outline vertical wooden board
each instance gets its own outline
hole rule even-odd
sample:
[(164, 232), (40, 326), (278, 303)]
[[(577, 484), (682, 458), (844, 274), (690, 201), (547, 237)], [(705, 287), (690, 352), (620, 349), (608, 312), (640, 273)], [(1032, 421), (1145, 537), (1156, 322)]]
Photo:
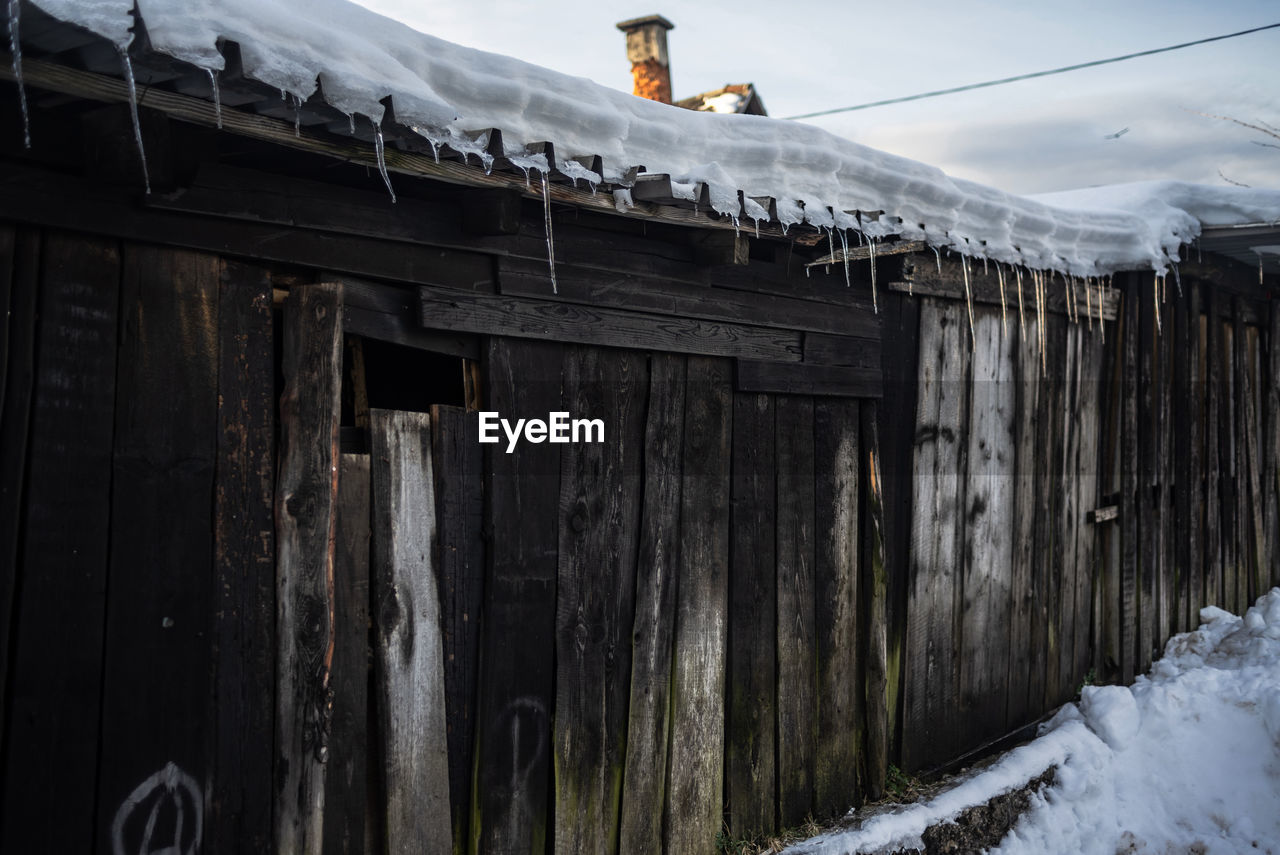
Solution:
[(1259, 440), (1258, 408), (1255, 402), (1258, 396), (1258, 328), (1250, 326), (1243, 329), (1245, 341), (1244, 353), (1245, 361), (1244, 382), (1241, 389), (1243, 399), (1245, 428), (1243, 437), (1246, 451), (1244, 457), (1247, 473), (1245, 480), (1248, 496), (1248, 517), (1246, 524), (1251, 595), (1250, 605), (1268, 591), (1271, 573), (1266, 563), (1264, 516), (1262, 494), (1261, 458)]
[(1099, 505), (1099, 459), (1101, 374), (1103, 362), (1103, 344), (1098, 334), (1077, 325), (1081, 339), (1079, 349), (1079, 381), (1076, 405), (1079, 419), (1079, 437), (1076, 469), (1077, 489), (1075, 524), (1077, 533), (1075, 587), (1074, 665), (1071, 689), (1077, 689), (1085, 679), (1095, 659), (1093, 647), (1094, 631), (1092, 625), (1102, 617), (1094, 611), (1094, 590), (1102, 585), (1099, 563), (1098, 548), (1100, 541), (1097, 528), (1087, 517), (1088, 511)]
[(366, 833), (366, 814), (369, 791), (368, 770), (368, 735), (373, 731), (368, 722), (370, 667), (369, 627), (371, 534), (370, 461), (368, 454), (341, 454), (337, 511), (334, 600), (334, 651), (331, 681), (333, 711), (324, 800), (324, 852), (344, 855), (363, 851)]
[(455, 855), (466, 853), (469, 837), (472, 760), (476, 723), (476, 695), (479, 672), (480, 619), (483, 601), (485, 548), (484, 537), (483, 453), (478, 440), (478, 413), (448, 406), (431, 406), (432, 454), (437, 522), (437, 581), (441, 597), (449, 760), (450, 798)]
[(1202, 301), (1202, 287), (1199, 282), (1193, 281), (1188, 284), (1187, 308), (1187, 389), (1186, 444), (1187, 503), (1185, 536), (1187, 541), (1186, 562), (1188, 585), (1188, 629), (1195, 629), (1199, 623), (1199, 610), (1207, 604), (1204, 580), (1205, 532), (1204, 522), (1205, 502), (1204, 406), (1205, 402), (1203, 322), (1201, 311)]
[(861, 540), (859, 536), (860, 441), (861, 417), (858, 401), (815, 401), (814, 441), (816, 553), (815, 557), (817, 694), (817, 743), (815, 751), (814, 788), (815, 816), (838, 817), (859, 803), (857, 771), (862, 735), (865, 729), (858, 652), (860, 600), (858, 596)]
[(1139, 385), (1138, 362), (1140, 315), (1138, 276), (1130, 274), (1126, 278), (1123, 300), (1123, 391), (1121, 441), (1121, 479), (1120, 522), (1122, 529), (1121, 577), (1122, 657), (1120, 665), (1121, 684), (1130, 684), (1138, 673), (1137, 654), (1140, 635), (1138, 624), (1139, 594), (1138, 587), (1139, 533), (1137, 503), (1138, 499), (1138, 407)]
[(385, 841), (389, 855), (444, 855), (451, 851), (449, 788), (444, 665), (440, 602), (435, 570), (436, 518), (429, 415), (375, 409), (370, 411), (373, 557), (371, 576), (374, 622), (373, 640), (378, 713), (382, 747)]
[[(1029, 712), (1037, 717), (1046, 710), (1050, 666), (1051, 616), (1056, 614), (1055, 589), (1051, 587), (1051, 557), (1056, 546), (1054, 538), (1055, 502), (1056, 494), (1054, 444), (1058, 422), (1055, 418), (1055, 393), (1061, 387), (1047, 370), (1047, 355), (1041, 356), (1041, 345), (1038, 340), (1033, 350), (1037, 382), (1035, 429), (1036, 459), (1032, 470), (1035, 483), (1034, 498), (1035, 502), (1033, 532), (1037, 560), (1031, 570), (1032, 601), (1032, 629), (1030, 647), (1030, 675), (1028, 681)], [(1054, 329), (1062, 323), (1046, 313), (1046, 323), (1036, 322), (1032, 334), (1042, 338), (1047, 349)]]
[(1270, 314), (1265, 341), (1266, 367), (1264, 374), (1266, 379), (1262, 396), (1264, 419), (1263, 446), (1263, 487), (1265, 499), (1266, 561), (1271, 570), (1270, 585), (1280, 584), (1280, 301), (1273, 300), (1270, 304)]
[(40, 234), (33, 230), (20, 228), (14, 235), (14, 242), (7, 257), (0, 259), (0, 275), (7, 275), (4, 305), (7, 312), (4, 343), (1, 348), (3, 395), (0, 408), (0, 620), (7, 629), (0, 633), (0, 781), (3, 781), (4, 735), (7, 730), (7, 706), (4, 701), (9, 680), (9, 654), (16, 617), (13, 610), (20, 566), (20, 535), (35, 368), (36, 318), (40, 248)]
[[(17, 244), (17, 231), (14, 226), (7, 224), (0, 224), (0, 310), (3, 320), (0, 324), (0, 413), (4, 410), (5, 395), (8, 373), (7, 368), (9, 357), (10, 320), (14, 297), (20, 294), (21, 288), (15, 289), (15, 256)], [(17, 315), (18, 330), (23, 323), (21, 311)]]
[[(218, 257), (189, 251), (127, 246), (123, 256), (112, 485), (111, 539), (102, 696), (98, 831), (99, 846), (119, 850), (139, 847), (158, 805), (161, 828), (188, 809), (195, 815), (189, 824), (176, 818), (175, 846), (198, 845), (204, 801), (200, 788), (207, 779), (207, 732), (210, 721), (211, 617), (213, 613), (214, 479), (218, 433), (218, 297), (221, 269)], [(152, 776), (170, 769), (183, 782), (170, 805), (155, 784), (142, 789)]]
[(731, 830), (735, 837), (775, 832), (778, 801), (775, 758), (777, 729), (777, 624), (775, 415), (773, 395), (737, 392), (734, 397), (732, 483), (732, 539), (729, 632), (729, 690), (726, 744), (726, 788)]
[(1228, 303), (1221, 325), (1221, 385), (1219, 397), (1219, 462), (1221, 505), (1220, 527), (1222, 546), (1222, 566), (1225, 607), (1234, 614), (1241, 614), (1240, 605), (1247, 594), (1240, 591), (1242, 578), (1239, 562), (1238, 500), (1239, 494), (1237, 479), (1237, 431), (1236, 406), (1237, 402), (1234, 329)]
[(31, 417), (22, 566), (28, 569), (14, 607), (6, 741), (0, 850), (91, 852), (95, 841), (93, 812), (97, 771), (103, 627), (105, 620), (119, 283), (119, 253), (115, 242), (50, 232), (42, 246), (33, 409)]
[(672, 724), (664, 830), (667, 852), (700, 852), (711, 846), (722, 822), (724, 720), (728, 603), (729, 513), (732, 413), (731, 364), (723, 359), (692, 357), (688, 360), (681, 505), (681, 540), (673, 673)]
[(1174, 488), (1172, 402), (1173, 345), (1176, 332), (1176, 308), (1167, 298), (1160, 307), (1164, 328), (1157, 342), (1158, 374), (1157, 399), (1158, 485), (1155, 495), (1157, 519), (1157, 558), (1159, 598), (1158, 628), (1154, 656), (1160, 656), (1166, 641), (1174, 631), (1174, 617), (1177, 592), (1173, 545)]
[(1003, 735), (1007, 705), (1013, 535), (1009, 523), (1014, 517), (1012, 468), (1016, 459), (1013, 438), (1015, 408), (1012, 339), (1004, 334), (999, 313), (984, 309), (977, 313), (969, 411), (962, 592), (961, 714), (965, 721), (966, 740), (975, 745)]
[(1139, 642), (1137, 672), (1145, 674), (1151, 665), (1153, 653), (1158, 642), (1157, 523), (1155, 497), (1158, 486), (1158, 429), (1156, 421), (1155, 354), (1156, 343), (1155, 316), (1155, 281), (1151, 274), (1141, 274), (1138, 290), (1141, 312), (1139, 332), (1139, 377), (1140, 387), (1138, 425), (1141, 432), (1139, 442), (1138, 510), (1139, 560)]
[(1064, 359), (1059, 370), (1058, 378), (1062, 385), (1060, 396), (1061, 444), (1055, 448), (1055, 459), (1059, 461), (1057, 505), (1055, 520), (1058, 548), (1055, 552), (1053, 562), (1057, 583), (1057, 616), (1052, 625), (1055, 636), (1057, 659), (1057, 699), (1066, 702), (1074, 693), (1073, 672), (1076, 617), (1075, 595), (1079, 525), (1082, 518), (1079, 507), (1078, 456), (1081, 427), (1079, 404), (1081, 328), (1069, 322), (1064, 329), (1065, 340)]
[(886, 789), (890, 750), (888, 626), (888, 596), (883, 483), (879, 449), (877, 401), (868, 399), (860, 404), (861, 433), (860, 438), (865, 463), (863, 532), (861, 551), (863, 569), (860, 596), (865, 611), (864, 630), (860, 645), (864, 662), (866, 733), (863, 789), (868, 799), (882, 799)]
[(798, 825), (812, 812), (816, 730), (815, 618), (813, 400), (803, 396), (778, 396), (776, 404), (777, 556), (777, 633), (778, 789), (780, 823), (784, 828)]
[[(679, 514), (682, 475), (681, 454), (684, 431), (685, 385), (685, 356), (657, 353), (651, 357), (648, 406), (644, 445), (643, 501), (639, 531), (633, 628), (630, 703), (627, 723), (625, 771), (623, 777), (620, 838), (635, 855), (659, 855), (662, 851), (662, 824), (670, 733), (672, 658), (680, 539)], [(766, 687), (772, 704), (772, 672)], [(772, 784), (772, 755), (769, 751), (769, 780)], [(773, 729), (770, 711), (769, 737)]]
[(907, 659), (904, 686), (905, 715), (902, 752), (904, 766), (911, 771), (950, 758), (960, 742), (953, 717), (959, 701), (959, 661), (955, 633), (959, 607), (961, 564), (958, 545), (963, 528), (963, 423), (967, 417), (969, 334), (962, 305), (925, 298), (922, 302), (920, 321), (919, 393), (915, 425), (914, 474), (914, 501), (911, 520), (911, 552), (907, 623)]
[[(481, 672), (477, 718), (478, 729), (470, 829), (472, 852), (545, 855), (549, 832), (552, 709), (554, 694), (555, 615), (558, 530), (558, 504), (548, 498), (559, 494), (561, 444), (523, 444), (516, 453), (505, 453), (505, 446), (486, 446), (487, 530), (491, 533), (481, 635)], [(509, 418), (527, 418), (561, 409), (561, 374), (564, 348), (559, 344), (490, 338), (487, 350), (486, 409)]]
[[(1120, 556), (1120, 525), (1114, 520), (1102, 525), (1095, 525), (1096, 566), (1097, 570), (1094, 598), (1093, 666), (1097, 682), (1109, 684), (1117, 681), (1119, 673), (1121, 639)], [(1120, 495), (1120, 430), (1123, 396), (1123, 341), (1118, 339), (1119, 324), (1112, 324), (1101, 347), (1102, 370), (1098, 380), (1099, 421), (1098, 446), (1098, 503), (1117, 503)]]
[(301, 853), (319, 852), (322, 844), (324, 781), (332, 708), (329, 696), (334, 637), (333, 606), (341, 371), (342, 286), (325, 284), (294, 287), (285, 306), (283, 363), (285, 387), (280, 406), (281, 460), (276, 492), (277, 580), (277, 678), (275, 839), (277, 850)]
[(1204, 565), (1205, 605), (1226, 606), (1222, 568), (1220, 459), (1219, 448), (1219, 406), (1221, 378), (1221, 343), (1220, 296), (1206, 288), (1203, 294), (1207, 302), (1207, 316), (1203, 323), (1205, 396), (1205, 449), (1204, 453), (1206, 475), (1205, 498), (1205, 548)]
[(1032, 701), (1030, 696), (1032, 649), (1035, 623), (1034, 568), (1044, 559), (1035, 548), (1036, 492), (1035, 468), (1037, 457), (1036, 435), (1040, 364), (1036, 348), (1037, 321), (1031, 320), (1023, 337), (1020, 327), (1012, 333), (1016, 338), (1012, 345), (1015, 392), (1013, 429), (1014, 457), (1011, 474), (1013, 493), (1010, 532), (1013, 541), (1010, 571), (1010, 635), (1008, 659), (1006, 727), (1011, 730), (1028, 722), (1039, 707), (1039, 696)]
[(214, 666), (211, 761), (213, 769), (205, 848), (216, 853), (243, 847), (266, 852), (272, 838), (272, 769), (275, 698), (275, 553), (273, 503), (275, 468), (275, 383), (271, 279), (265, 269), (223, 261), (219, 295), (218, 435), (214, 490)]
[(1174, 632), (1182, 632), (1195, 627), (1189, 625), (1193, 587), (1189, 564), (1190, 545), (1196, 534), (1191, 519), (1191, 497), (1194, 491), (1191, 451), (1190, 411), (1194, 400), (1190, 379), (1192, 351), (1189, 332), (1193, 298), (1190, 292), (1193, 285), (1189, 282), (1183, 284), (1186, 293), (1173, 305), (1171, 408), (1169, 424), (1171, 436), (1171, 467), (1174, 496), (1172, 511), (1172, 557), (1176, 584), (1175, 595)]
[(606, 426), (604, 441), (568, 444), (562, 454), (559, 507), (560, 526), (556, 620), (556, 690), (553, 740), (556, 798), (555, 852), (582, 855), (617, 852), (630, 682), (629, 642), (633, 626), (644, 426), (644, 402), (648, 392), (647, 360), (636, 352), (590, 347), (572, 347), (566, 355), (564, 378), (566, 409), (574, 418), (601, 419)]
[(886, 580), (887, 638), (890, 751), (895, 761), (900, 762), (904, 699), (912, 509), (914, 487), (913, 470), (914, 434), (907, 427), (914, 425), (916, 418), (919, 346), (919, 302), (913, 297), (896, 292), (887, 292), (883, 297), (881, 312), (883, 347), (882, 361), (885, 396), (876, 407), (884, 479), (882, 483)]

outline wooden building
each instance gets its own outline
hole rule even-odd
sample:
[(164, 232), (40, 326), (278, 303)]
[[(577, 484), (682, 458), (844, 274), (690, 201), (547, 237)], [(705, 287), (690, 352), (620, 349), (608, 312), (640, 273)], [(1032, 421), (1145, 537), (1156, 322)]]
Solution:
[[(385, 160), (398, 200), (384, 190), (377, 148), (320, 99), (292, 106), (253, 80), (224, 73), (217, 106), (204, 73), (137, 46), (131, 53), (151, 193), (144, 191), (128, 91), (114, 46), (23, 5), (23, 91), (0, 61), (0, 294), (7, 319), (0, 342), (0, 851), (713, 853), (718, 833), (768, 833), (881, 796), (890, 763), (918, 771), (954, 761), (1043, 717), (1089, 680), (1129, 681), (1209, 602), (1238, 610), (1277, 580), (1278, 319), (1271, 277), (1213, 253), (1181, 268), (1180, 290), (1137, 272), (1071, 300), (1055, 278), (1038, 304), (979, 268), (967, 306), (959, 261), (903, 241), (849, 252), (850, 282), (823, 232), (762, 223), (757, 234), (679, 198), (662, 176), (633, 177), (631, 210), (555, 171), (542, 186), (504, 157), (496, 131), (492, 171), (446, 149), (437, 160), (388, 122)], [(603, 443), (478, 443), (479, 411), (530, 419), (558, 412), (604, 421)], [(30, 149), (23, 146), (21, 98), (30, 114)]]

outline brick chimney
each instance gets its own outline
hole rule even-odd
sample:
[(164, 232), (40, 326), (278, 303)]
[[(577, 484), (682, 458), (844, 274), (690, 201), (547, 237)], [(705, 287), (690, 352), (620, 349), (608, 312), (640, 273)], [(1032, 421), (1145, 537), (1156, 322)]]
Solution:
[(651, 15), (618, 23), (617, 27), (626, 34), (627, 56), (632, 65), (634, 95), (668, 104), (672, 104), (672, 91), (666, 32), (675, 26), (661, 15)]

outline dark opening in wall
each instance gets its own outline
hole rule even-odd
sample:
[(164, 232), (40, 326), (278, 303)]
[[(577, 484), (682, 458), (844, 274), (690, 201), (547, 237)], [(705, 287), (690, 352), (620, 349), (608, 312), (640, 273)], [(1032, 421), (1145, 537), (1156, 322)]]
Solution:
[(403, 346), (375, 339), (347, 336), (344, 343), (344, 367), (342, 413), (342, 425), (364, 427), (363, 413), (368, 409), (389, 409), (428, 413), (432, 405), (464, 406), (464, 359), (452, 355)]

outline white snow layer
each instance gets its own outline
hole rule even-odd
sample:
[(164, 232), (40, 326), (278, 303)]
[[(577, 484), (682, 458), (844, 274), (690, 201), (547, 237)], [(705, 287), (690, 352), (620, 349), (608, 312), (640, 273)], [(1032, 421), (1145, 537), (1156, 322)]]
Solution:
[[(507, 57), (462, 47), (430, 36), (342, 0), (136, 0), (153, 48), (213, 72), (225, 66), (219, 42), (238, 42), (246, 75), (305, 100), (318, 90), (332, 107), (381, 123), (389, 96), (397, 120), (432, 141), (479, 154), (490, 128), (501, 129), (508, 154), (519, 154), (531, 143), (552, 142), (560, 160), (601, 155), (604, 180), (618, 183), (626, 171), (638, 165), (685, 182), (707, 180), (715, 211), (735, 217), (742, 213), (738, 195), (775, 198), (780, 223), (859, 229), (873, 238), (894, 234), (980, 257), (1085, 276), (1145, 267), (1164, 272), (1180, 245), (1199, 234), (1200, 212), (1211, 212), (1216, 222), (1280, 221), (1280, 191), (1167, 183), (1129, 185), (1129, 194), (1057, 199), (1021, 197), (947, 175), (937, 168), (853, 143), (811, 125), (757, 116), (690, 111), (639, 98)], [(30, 0), (49, 14), (85, 27), (123, 46), (130, 40), (132, 0)]]
[(1214, 606), (1202, 609), (1200, 629), (1171, 638), (1162, 659), (1130, 688), (1116, 686), (1084, 687), (1080, 704), (1063, 707), (1035, 741), (1010, 752), (992, 766), (931, 801), (870, 819), (861, 828), (817, 837), (786, 850), (786, 855), (851, 855), (920, 844), (920, 833), (927, 827), (1023, 785), (1052, 765), (1058, 766), (1055, 783), (1032, 797), (1032, 806), (994, 852), (1016, 855), (1147, 853), (1280, 853), (1280, 587), (1259, 598), (1242, 619)]

